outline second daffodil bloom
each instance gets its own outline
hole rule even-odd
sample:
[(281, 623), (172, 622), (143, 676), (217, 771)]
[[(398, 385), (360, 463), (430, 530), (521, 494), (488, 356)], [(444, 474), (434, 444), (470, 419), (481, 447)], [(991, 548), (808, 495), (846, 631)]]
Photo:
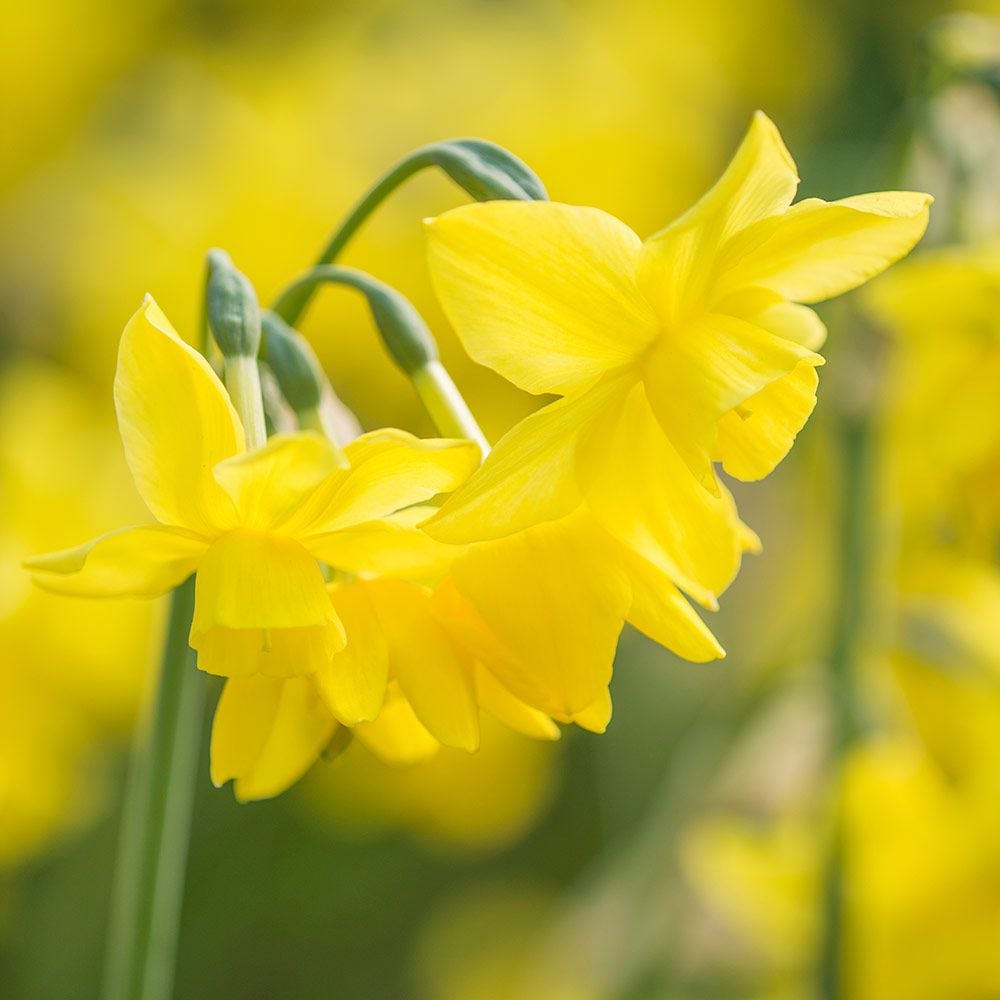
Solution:
[(480, 711), (485, 710), (509, 728), (540, 740), (557, 739), (560, 731), (549, 717), (520, 700), (491, 672), (492, 658), (479, 648), (488, 631), (473, 609), (461, 601), (444, 576), (461, 549), (434, 542), (413, 526), (432, 512), (432, 508), (416, 506), (384, 520), (341, 532), (336, 544), (324, 553), (346, 576), (328, 585), (330, 598), (347, 633), (347, 646), (324, 668), (307, 677), (230, 677), (216, 711), (212, 740), (212, 777), (217, 785), (234, 778), (236, 797), (245, 800), (278, 794), (299, 778), (332, 743), (354, 737), (377, 757), (393, 764), (416, 764), (445, 746), (474, 752), (480, 744)]
[(342, 459), (324, 437), (314, 434), (276, 435), (257, 451), (244, 451), (244, 430), (223, 385), (205, 359), (180, 339), (153, 300), (148, 297), (123, 332), (115, 384), (115, 399), (124, 452), (139, 492), (159, 524), (118, 530), (79, 547), (34, 559), (28, 564), (43, 587), (61, 593), (91, 596), (158, 597), (197, 571), (195, 611), (190, 640), (203, 670), (226, 676), (268, 675), (285, 678), (322, 670), (345, 645), (345, 630), (327, 590), (319, 562), (329, 562), (344, 532), (457, 487), (478, 462), (478, 449), (470, 442), (418, 439), (393, 429), (363, 435), (347, 447)]
[(857, 287), (907, 253), (925, 232), (930, 196), (902, 191), (864, 195), (830, 203), (813, 198), (791, 205), (798, 183), (796, 168), (773, 123), (759, 112), (730, 165), (716, 185), (688, 212), (645, 242), (620, 221), (597, 209), (547, 202), (487, 202), (456, 209), (428, 222), (431, 274), (444, 310), (471, 356), (529, 392), (562, 396), (509, 431), (471, 480), (448, 500), (426, 528), (442, 541), (461, 542), (501, 537), (585, 507), (619, 541), (670, 572), (676, 583), (707, 605), (718, 573), (699, 554), (706, 538), (733, 522), (731, 504), (716, 477), (713, 461), (741, 480), (761, 479), (783, 458), (814, 406), (824, 325), (808, 305)]

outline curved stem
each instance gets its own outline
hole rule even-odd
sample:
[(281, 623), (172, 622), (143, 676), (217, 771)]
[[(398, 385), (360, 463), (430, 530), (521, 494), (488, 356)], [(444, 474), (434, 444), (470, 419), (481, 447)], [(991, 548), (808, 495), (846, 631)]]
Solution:
[(280, 293), (271, 310), (284, 318), (287, 312), (294, 307), (295, 303), (303, 299), (307, 304), (321, 285), (341, 285), (353, 288), (367, 296), (372, 292), (393, 291), (382, 282), (362, 271), (349, 267), (322, 263), (314, 266), (301, 274)]
[[(377, 180), (348, 213), (335, 231), (317, 260), (317, 265), (326, 265), (335, 261), (350, 240), (377, 206), (411, 176), (434, 164), (430, 150), (425, 146), (412, 152)], [(315, 285), (303, 285), (299, 287), (293, 286), (285, 291), (272, 308), (291, 326), (295, 326), (308, 305), (315, 290)]]
[(126, 792), (115, 877), (103, 989), (103, 1000), (167, 1000), (171, 995), (191, 819), (201, 741), (204, 706), (204, 684), (187, 641), (195, 602), (193, 576), (173, 592), (159, 681), (154, 704), (151, 731), (137, 738)]
[(844, 895), (844, 877), (847, 845), (843, 817), (843, 762), (859, 735), (860, 726), (856, 680), (858, 652), (863, 633), (868, 602), (870, 537), (872, 424), (867, 413), (846, 414), (842, 419), (843, 501), (840, 532), (842, 558), (839, 585), (840, 600), (827, 660), (833, 709), (831, 744), (835, 775), (833, 826), (823, 885), (823, 918), (818, 967), (818, 994), (821, 1000), (841, 1000), (845, 995), (843, 976), (846, 913)]
[[(274, 311), (280, 312), (283, 303), (299, 300), (303, 294), (311, 295), (319, 286), (327, 284), (343, 285), (354, 288), (366, 296), (384, 340), (405, 373), (411, 380), (427, 412), (441, 435), (467, 438), (477, 443), (484, 458), (490, 451), (489, 443), (451, 377), (437, 357), (437, 349), (431, 334), (415, 309), (395, 290), (362, 271), (337, 265), (317, 265), (300, 276), (281, 293)], [(386, 306), (391, 304), (393, 315), (401, 321), (389, 331), (384, 322)], [(390, 342), (390, 334), (395, 337), (395, 342)]]

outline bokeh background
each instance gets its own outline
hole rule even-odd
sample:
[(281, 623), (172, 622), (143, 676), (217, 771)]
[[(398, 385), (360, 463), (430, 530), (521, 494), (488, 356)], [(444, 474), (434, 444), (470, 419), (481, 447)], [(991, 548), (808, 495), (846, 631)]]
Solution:
[[(396, 771), (352, 749), (279, 799), (242, 807), (204, 778), (199, 789), (179, 958), (177, 997), (309, 1000), (334, 996), (436, 1000), (791, 1000), (815, 995), (825, 919), (824, 877), (836, 838), (842, 853), (844, 996), (864, 1000), (989, 1000), (1000, 995), (1000, 250), (1000, 3), (933, 0), (658, 0), (450, 0), (420, 4), (384, 0), (37, 1), (5, 5), (0, 78), (0, 849), (0, 995), (7, 1000), (96, 997), (126, 756), (150, 681), (163, 608), (142, 603), (70, 601), (32, 592), (18, 561), (143, 517), (117, 444), (110, 388), (119, 331), (148, 290), (181, 330), (193, 334), (204, 251), (224, 246), (267, 300), (315, 255), (333, 224), (373, 178), (413, 146), (470, 134), (502, 143), (533, 166), (555, 199), (604, 207), (645, 235), (671, 220), (716, 178), (756, 107), (775, 118), (800, 166), (803, 194), (832, 198), (891, 187), (925, 188), (937, 197), (930, 234), (909, 262), (823, 313), (832, 331), (818, 409), (788, 461), (766, 482), (737, 490), (743, 516), (764, 539), (711, 622), (730, 655), (714, 666), (684, 664), (632, 632), (622, 636), (613, 688), (615, 719), (605, 737), (569, 731), (555, 747), (490, 730), (478, 756), (447, 750), (426, 764)], [(538, 404), (464, 358), (429, 293), (419, 221), (462, 200), (445, 177), (428, 173), (407, 184), (365, 229), (345, 259), (399, 286), (430, 318), (452, 372), (492, 438)], [(365, 425), (430, 431), (410, 387), (387, 360), (358, 300), (330, 290), (304, 324), (339, 394)]]

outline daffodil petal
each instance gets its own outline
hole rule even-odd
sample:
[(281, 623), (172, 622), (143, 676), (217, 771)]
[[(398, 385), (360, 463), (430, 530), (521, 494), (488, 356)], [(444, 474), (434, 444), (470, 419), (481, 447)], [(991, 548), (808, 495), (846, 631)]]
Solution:
[(206, 553), (198, 572), (194, 631), (217, 626), (232, 628), (288, 628), (332, 623), (337, 619), (316, 560), (296, 541), (276, 535), (261, 535), (240, 531), (226, 534), (214, 542)]
[(776, 336), (793, 342), (811, 351), (818, 351), (825, 342), (827, 335), (826, 327), (815, 311), (807, 306), (786, 301), (774, 291), (759, 287), (747, 287), (724, 297), (716, 303), (715, 311), (722, 314), (734, 316), (763, 329)]
[(645, 242), (639, 262), (639, 280), (641, 288), (663, 321), (672, 324), (704, 306), (714, 278), (713, 265), (718, 250), (732, 237), (759, 221), (783, 212), (790, 205), (798, 184), (796, 167), (775, 126), (762, 112), (757, 112), (743, 141), (720, 180), (686, 213)]
[(488, 669), (481, 665), (476, 665), (474, 673), (477, 699), (480, 706), (509, 728), (531, 738), (551, 741), (558, 740), (561, 735), (559, 728), (551, 718), (542, 712), (529, 706), (509, 692)]
[(603, 734), (610, 723), (612, 715), (612, 701), (609, 688), (605, 688), (595, 700), (585, 709), (563, 720), (568, 723), (573, 723), (589, 731), (599, 734)]
[(214, 477), (232, 499), (238, 512), (241, 526), (248, 529), (267, 530), (281, 525), (329, 475), (343, 467), (344, 463), (327, 438), (317, 433), (303, 432), (291, 435), (277, 434), (270, 438), (264, 447), (224, 460), (213, 469)]
[(791, 204), (799, 183), (797, 168), (774, 122), (764, 112), (756, 111), (740, 145), (720, 179), (686, 214), (653, 239), (657, 239), (675, 226), (689, 225), (693, 220), (712, 232), (720, 243), (754, 223), (782, 212)]
[(97, 597), (156, 597), (172, 589), (193, 573), (208, 546), (207, 541), (187, 531), (161, 526), (146, 526), (118, 530), (74, 548), (35, 557), (25, 562), (36, 583), (45, 590), (66, 595)]
[(778, 337), (791, 341), (811, 351), (818, 351), (825, 342), (827, 335), (826, 326), (813, 309), (796, 303), (780, 302), (767, 307), (751, 319), (752, 322)]
[(192, 636), (189, 641), (198, 654), (197, 665), (205, 672), (224, 677), (245, 677), (262, 674), (278, 678), (286, 678), (316, 673), (326, 667), (346, 643), (340, 620), (330, 625), (264, 629), (258, 628), (233, 629), (222, 627), (214, 627)]
[(357, 583), (329, 587), (331, 600), (344, 627), (347, 639), (345, 648), (335, 655), (330, 663), (319, 670), (314, 677), (318, 689), (335, 717), (346, 725), (352, 726), (363, 721), (372, 721), (377, 718), (384, 702), (389, 672), (389, 650), (378, 614), (365, 584)]
[(570, 517), (476, 547), (456, 563), (453, 572), (457, 588), (474, 606), (507, 654), (503, 661), (486, 664), (518, 699), (550, 715), (569, 716), (588, 707), (609, 683), (617, 641), (631, 597), (627, 578), (614, 557), (614, 544), (592, 523)]
[(720, 292), (753, 285), (767, 288), (794, 302), (811, 303), (828, 299), (861, 285), (907, 254), (922, 237), (928, 222), (931, 196), (913, 192), (883, 192), (852, 197), (830, 203), (814, 198), (800, 202), (779, 218), (762, 221), (734, 239), (732, 246), (726, 249), (719, 286)]
[(608, 377), (578, 396), (560, 399), (518, 423), (497, 444), (480, 469), (441, 506), (440, 512), (422, 525), (431, 536), (445, 542), (460, 543), (499, 538), (570, 513), (581, 504), (582, 496), (577, 481), (577, 453), (581, 443), (600, 421), (605, 410), (629, 389), (631, 379)]
[(310, 678), (281, 679), (264, 676), (228, 679), (215, 712), (211, 742), (211, 778), (218, 788), (230, 779), (235, 779), (234, 793), (239, 801), (247, 801), (268, 798), (281, 793), (297, 781), (316, 760), (331, 740), (337, 724), (324, 706)]
[(310, 673), (325, 665), (345, 644), (344, 631), (326, 590), (325, 582), (315, 559), (296, 541), (279, 536), (232, 532), (216, 540), (204, 554), (197, 576), (194, 620), (191, 631), (191, 644), (199, 653), (199, 667), (209, 672), (232, 677), (260, 672), (281, 676)]
[(392, 674), (416, 715), (428, 732), (443, 745), (471, 751), (479, 746), (479, 717), (470, 665), (432, 614), (428, 594), (416, 586), (399, 581), (383, 580), (369, 585), (369, 592), (375, 603), (389, 647), (390, 667)]
[(205, 534), (234, 524), (235, 514), (232, 502), (210, 473), (214, 465), (244, 449), (243, 429), (225, 389), (205, 359), (179, 338), (152, 298), (148, 297), (127, 325), (121, 338), (114, 392), (120, 430), (126, 458), (142, 498), (157, 520)]
[(453, 578), (448, 577), (435, 590), (431, 598), (432, 612), (453, 640), (476, 662), (474, 670), (477, 699), (481, 707), (510, 728), (536, 739), (552, 740), (560, 738), (560, 731), (549, 716), (519, 699), (503, 685), (498, 676), (509, 672), (508, 668), (514, 657), (491, 630), (475, 606), (456, 586)]
[(302, 537), (319, 535), (383, 518), (399, 510), (428, 501), (439, 494), (452, 491), (463, 483), (477, 466), (481, 458), (478, 446), (470, 441), (443, 439), (420, 439), (393, 428), (363, 435), (345, 447), (344, 454), (351, 467), (330, 477), (286, 524), (285, 529)]
[(814, 365), (803, 362), (790, 374), (773, 382), (745, 402), (739, 409), (724, 416), (720, 422), (715, 452), (728, 474), (745, 481), (758, 480), (769, 474), (788, 452), (815, 406), (818, 375)]
[(724, 651), (709, 629), (677, 588), (663, 571), (639, 556), (631, 554), (626, 563), (632, 588), (632, 600), (627, 617), (629, 623), (655, 641), (683, 658), (693, 662), (704, 662), (723, 657)]
[(377, 719), (369, 723), (362, 723), (354, 728), (353, 733), (361, 743), (381, 760), (394, 765), (412, 765), (432, 757), (441, 746), (427, 730), (396, 686), (397, 690), (390, 689), (388, 698)]
[(656, 335), (655, 317), (636, 286), (635, 271), (642, 242), (627, 226), (602, 211), (548, 202), (494, 201), (457, 208), (427, 223), (430, 270), (438, 298), (469, 355), (529, 392), (566, 394), (595, 380), (608, 370), (629, 364)]
[(647, 400), (644, 388), (639, 384), (596, 431), (581, 454), (581, 476), (587, 476), (586, 493), (589, 506), (603, 527), (626, 547), (662, 569), (673, 582), (704, 607), (716, 609), (718, 597), (738, 571), (746, 537), (730, 494), (722, 487), (715, 496), (696, 481), (662, 431)]
[(643, 371), (648, 400), (663, 430), (697, 479), (702, 482), (708, 474), (719, 419), (776, 380), (790, 373), (804, 360), (816, 365), (824, 363), (822, 357), (792, 341), (775, 335), (763, 328), (733, 316), (710, 314), (666, 335), (647, 358)]
[(317, 558), (340, 570), (363, 576), (385, 576), (420, 581), (440, 578), (463, 551), (462, 547), (449, 545), (432, 538), (416, 525), (437, 513), (437, 508), (417, 505), (380, 520), (367, 522), (348, 528), (303, 539), (303, 543)]

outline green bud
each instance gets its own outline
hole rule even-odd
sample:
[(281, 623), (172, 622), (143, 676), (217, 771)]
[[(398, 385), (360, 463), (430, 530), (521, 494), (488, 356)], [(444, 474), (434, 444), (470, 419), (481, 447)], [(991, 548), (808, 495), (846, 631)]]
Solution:
[(547, 200), (547, 193), (541, 181), (525, 163), (500, 146), (482, 139), (459, 139), (445, 141), (426, 148), (427, 159), (441, 168), (476, 201), (500, 200)]
[(365, 275), (350, 282), (365, 294), (374, 320), (387, 349), (403, 371), (410, 374), (437, 359), (438, 354), (435, 340), (425, 321), (408, 299), (399, 292), (377, 280)]
[(264, 343), (264, 359), (274, 375), (283, 396), (296, 413), (314, 410), (320, 405), (324, 379), (316, 359), (305, 338), (269, 309), (261, 315)]
[(235, 268), (228, 254), (218, 249), (208, 252), (209, 277), (207, 288), (207, 312), (210, 329), (224, 357), (257, 357), (261, 339), (261, 320), (258, 300), (253, 287), (245, 276)]
[(438, 355), (434, 337), (421, 316), (405, 296), (398, 291), (364, 272), (351, 268), (334, 265), (317, 265), (300, 276), (280, 296), (274, 311), (283, 317), (283, 305), (310, 297), (317, 286), (332, 284), (346, 285), (364, 294), (376, 325), (389, 352), (403, 371), (410, 374), (436, 360)]

